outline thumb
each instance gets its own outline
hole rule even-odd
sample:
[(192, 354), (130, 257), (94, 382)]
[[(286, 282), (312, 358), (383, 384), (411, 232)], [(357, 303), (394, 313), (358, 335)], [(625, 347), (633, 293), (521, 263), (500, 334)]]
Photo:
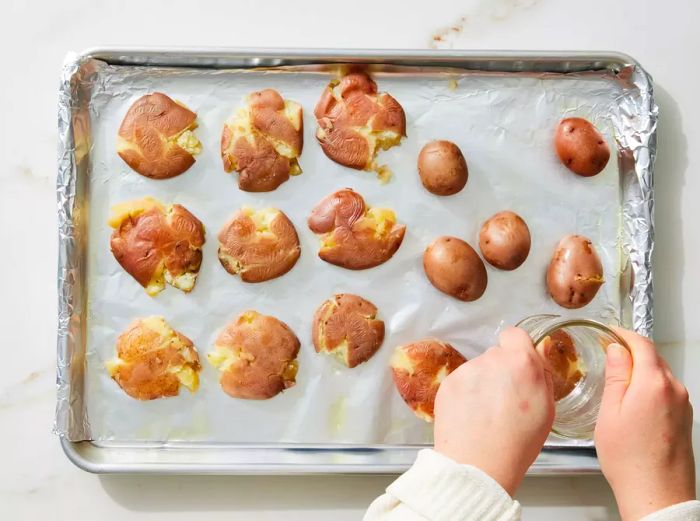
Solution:
[(610, 407), (619, 407), (626, 392), (629, 384), (632, 370), (632, 357), (628, 350), (620, 344), (612, 343), (606, 349), (605, 384), (601, 406), (601, 411)]

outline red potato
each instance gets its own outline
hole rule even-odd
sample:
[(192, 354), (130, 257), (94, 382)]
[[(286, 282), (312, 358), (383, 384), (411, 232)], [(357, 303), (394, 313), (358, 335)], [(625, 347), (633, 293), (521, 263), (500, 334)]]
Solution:
[(220, 384), (223, 391), (231, 397), (254, 400), (265, 400), (273, 397), (296, 384), (296, 377), (298, 370), (297, 356), (300, 348), (300, 343), (297, 337), (287, 324), (274, 317), (263, 315), (252, 309), (242, 313), (226, 325), (215, 341), (214, 350), (207, 355), (207, 359), (220, 373)]
[(573, 309), (581, 308), (591, 302), (604, 282), (602, 263), (591, 241), (585, 237), (578, 235), (568, 235), (559, 242), (552, 257), (546, 276), (546, 283), (548, 291), (555, 302), (564, 308)]
[(199, 373), (201, 369), (198, 354), (191, 340), (174, 329), (161, 316), (152, 316), (135, 320), (117, 339), (117, 357), (106, 363), (106, 368), (113, 380), (131, 397), (140, 400), (151, 400), (178, 395), (181, 387), (185, 387), (194, 393), (199, 387)]
[(555, 143), (556, 151), (561, 161), (568, 169), (581, 176), (590, 177), (597, 175), (604, 169), (610, 159), (610, 150), (604, 138), (592, 123), (582, 118), (566, 118), (560, 122), (556, 130)]
[(255, 210), (249, 207), (241, 207), (223, 227), (218, 236), (219, 242), (218, 257), (223, 267), (232, 275), (239, 275), (244, 283), (258, 283), (282, 276), (293, 268), (300, 256), (300, 246), (298, 236), (293, 224), (283, 212), (274, 208)]
[(160, 180), (178, 176), (190, 168), (195, 162), (195, 156), (201, 152), (202, 147), (194, 132), (197, 126), (197, 114), (165, 94), (155, 91), (136, 100), (128, 110), (119, 128), (117, 139), (117, 153), (133, 170), (146, 177)]
[(531, 245), (531, 238), (528, 226), (520, 216), (510, 211), (504, 211), (495, 214), (482, 225), (479, 236), (479, 243), (480, 249), (486, 261), (497, 268), (510, 271), (519, 267), (528, 257)]
[(487, 273), (483, 262), (471, 246), (464, 241), (455, 237), (443, 236), (437, 239), (426, 248), (423, 259), (426, 276), (437, 289), (453, 297), (463, 301), (474, 301), (481, 297), (485, 291), (487, 284)]
[(367, 207), (362, 196), (350, 189), (343, 189), (327, 196), (318, 203), (312, 210), (308, 220), (309, 229), (321, 238), (321, 246), (317, 255), (324, 261), (350, 270), (361, 270), (375, 267), (389, 260), (397, 251), (403, 240), (406, 227), (397, 223), (396, 214), (389, 208)]
[(353, 72), (340, 79), (333, 79), (324, 90), (315, 108), (314, 114), (318, 123), (316, 137), (324, 153), (333, 161), (347, 167), (360, 170), (374, 171), (385, 181), (392, 175), (386, 167), (377, 164), (376, 157), (380, 150), (386, 150), (400, 144), (401, 139), (406, 136), (406, 119), (404, 111), (399, 102), (386, 92), (379, 92), (376, 83), (366, 74), (359, 72)]
[(167, 283), (187, 293), (193, 289), (202, 263), (202, 249), (205, 239), (205, 232), (203, 224), (183, 206), (176, 204), (166, 206), (151, 197), (120, 203), (112, 207), (108, 224), (115, 229), (110, 240), (110, 248), (115, 258), (125, 271), (144, 287), (148, 295), (154, 296), (164, 289)]
[(434, 418), (434, 404), (436, 395), (440, 385), (445, 377), (467, 361), (465, 357), (449, 344), (435, 339), (426, 339), (397, 347), (390, 362), (393, 379), (397, 390), (405, 402), (413, 411), (416, 416), (428, 422), (432, 422)]
[(459, 147), (450, 141), (439, 140), (427, 143), (422, 149), (418, 158), (418, 169), (422, 184), (427, 190), (436, 195), (445, 196), (456, 194), (464, 188), (468, 179), (468, 170), (466, 161)]
[(584, 377), (579, 364), (579, 359), (574, 342), (570, 335), (560, 328), (544, 339), (537, 347), (538, 352), (546, 353), (546, 362), (549, 366), (552, 377), (553, 391), (553, 396), (555, 401), (559, 401), (571, 393), (579, 382)]
[(383, 342), (385, 331), (384, 322), (377, 318), (378, 310), (372, 303), (356, 295), (350, 294), (337, 294), (325, 301), (317, 310), (313, 318), (312, 333), (313, 344), (318, 353), (327, 353), (336, 355), (347, 367), (352, 368), (370, 359), (377, 351)]
[(221, 154), (224, 170), (229, 173), (234, 171), (238, 173), (238, 185), (241, 190), (249, 192), (264, 192), (273, 191), (292, 176), (300, 175), (302, 171), (298, 161), (303, 148), (303, 111), (301, 106), (295, 102), (285, 99), (276, 91), (271, 88), (261, 91), (252, 93), (246, 98), (245, 103), (224, 125), (221, 138)]

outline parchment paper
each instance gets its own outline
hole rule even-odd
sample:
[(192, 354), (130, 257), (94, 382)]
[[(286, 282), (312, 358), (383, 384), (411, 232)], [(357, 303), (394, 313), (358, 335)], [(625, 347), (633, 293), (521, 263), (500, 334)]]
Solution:
[[(374, 174), (346, 169), (325, 157), (315, 139), (313, 108), (330, 77), (327, 73), (184, 70), (104, 66), (97, 75), (90, 104), (92, 139), (89, 202), (88, 291), (85, 406), (90, 438), (102, 442), (173, 441), (386, 444), (419, 444), (431, 441), (431, 426), (414, 417), (395, 390), (387, 364), (395, 346), (430, 336), (449, 342), (471, 359), (494, 343), (500, 329), (536, 313), (553, 313), (615, 321), (621, 316), (620, 273), (625, 261), (621, 252), (621, 183), (615, 155), (614, 122), (620, 118), (616, 101), (621, 89), (607, 73), (573, 76), (528, 76), (469, 73), (374, 75), (380, 89), (390, 92), (406, 109), (408, 138), (378, 158), (395, 172), (390, 184), (381, 185)], [(194, 291), (187, 295), (169, 286), (153, 299), (120, 267), (108, 249), (111, 230), (106, 223), (111, 205), (146, 196), (184, 205), (205, 224), (207, 235), (201, 271)], [(223, 123), (250, 92), (270, 87), (304, 106), (305, 144), (300, 163), (304, 172), (270, 193), (252, 194), (238, 190), (235, 175), (224, 174), (219, 154), (219, 141)], [(205, 359), (220, 329), (240, 312), (249, 308), (284, 320), (301, 339), (297, 385), (267, 402), (230, 399), (218, 386), (219, 373)], [(192, 394), (183, 388), (179, 397), (143, 402), (128, 397), (109, 376), (103, 364), (115, 356), (115, 340), (133, 319), (160, 314), (176, 329), (192, 339), (203, 361), (200, 390)], [(514, 210), (526, 220), (532, 233), (532, 251), (523, 266), (511, 273), (487, 267), (489, 282), (485, 295), (474, 303), (462, 303), (433, 289), (422, 272), (422, 253), (427, 244), (439, 235), (456, 235), (478, 249), (478, 231), (484, 219), (501, 210)], [(160, 90), (197, 112), (203, 151), (190, 171), (171, 180), (153, 181), (134, 173), (115, 153), (117, 128), (130, 105), (143, 94)], [(332, 266), (317, 258), (318, 239), (305, 225), (310, 209), (322, 197), (345, 186), (360, 192), (370, 206), (393, 207), (408, 233), (393, 259), (374, 269), (355, 272)], [(216, 257), (218, 231), (233, 212), (242, 205), (280, 208), (291, 218), (300, 237), (303, 254), (291, 273), (262, 284), (246, 284), (225, 272)], [(337, 291), (355, 293), (375, 303), (386, 326), (386, 337), (380, 351), (369, 361), (350, 371), (332, 357), (316, 354), (311, 343), (311, 319), (317, 306)], [(603, 260), (606, 282), (592, 303), (572, 313), (558, 307), (545, 293), (544, 274), (557, 241), (570, 232), (590, 237)], [(593, 178), (579, 178), (560, 165), (553, 148), (554, 129), (566, 115), (588, 118), (603, 132), (614, 154), (604, 172)], [(467, 188), (453, 197), (436, 197), (422, 188), (415, 166), (420, 147), (431, 139), (450, 139), (462, 149), (469, 165)]]

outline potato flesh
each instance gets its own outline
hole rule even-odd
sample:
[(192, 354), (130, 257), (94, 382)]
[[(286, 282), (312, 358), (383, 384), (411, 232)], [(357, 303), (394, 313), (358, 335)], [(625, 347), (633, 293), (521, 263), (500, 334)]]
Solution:
[(201, 154), (202, 149), (201, 143), (193, 131), (189, 129), (187, 129), (178, 136), (175, 141), (178, 146), (193, 155)]

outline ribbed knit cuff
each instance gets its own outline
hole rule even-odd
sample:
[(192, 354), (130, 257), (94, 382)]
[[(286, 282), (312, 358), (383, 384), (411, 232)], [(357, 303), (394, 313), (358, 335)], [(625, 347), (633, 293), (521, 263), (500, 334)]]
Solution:
[(641, 521), (700, 521), (700, 501), (694, 500), (673, 505), (663, 509), (644, 517)]
[(476, 467), (459, 464), (447, 457), (430, 449), (419, 451), (416, 461), (412, 467), (387, 488), (387, 492), (398, 499), (416, 513), (432, 521), (503, 521), (518, 518), (520, 511), (520, 507), (495, 480)]

